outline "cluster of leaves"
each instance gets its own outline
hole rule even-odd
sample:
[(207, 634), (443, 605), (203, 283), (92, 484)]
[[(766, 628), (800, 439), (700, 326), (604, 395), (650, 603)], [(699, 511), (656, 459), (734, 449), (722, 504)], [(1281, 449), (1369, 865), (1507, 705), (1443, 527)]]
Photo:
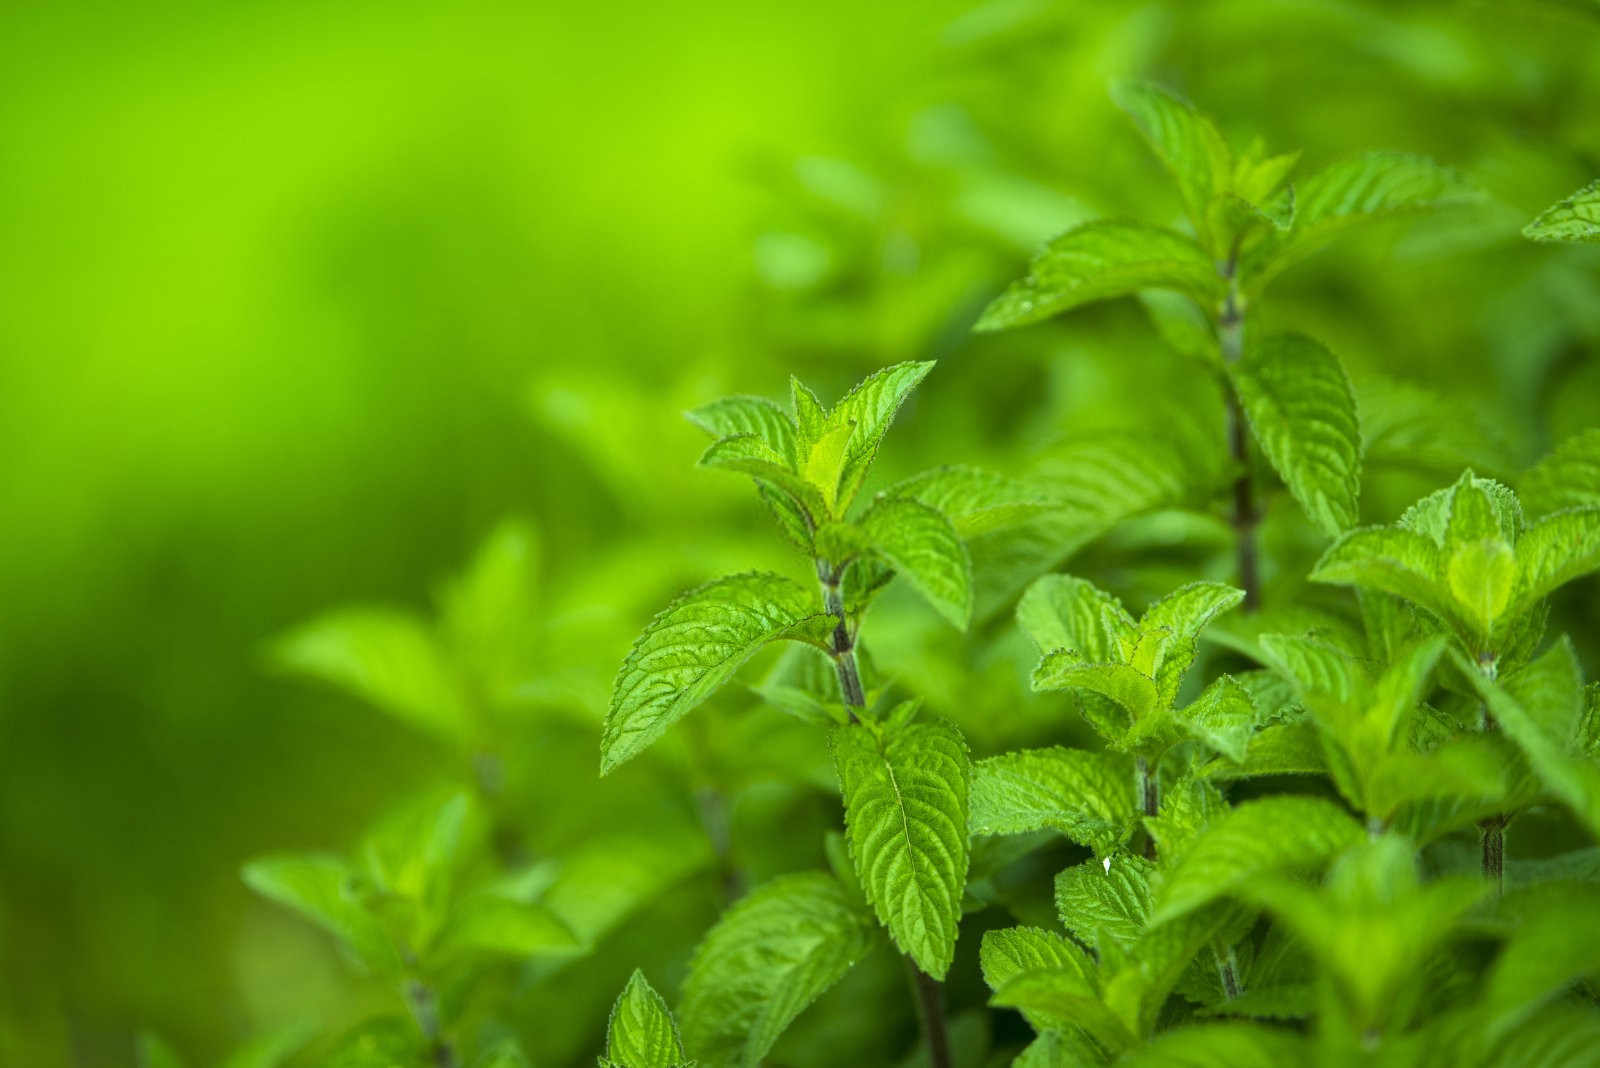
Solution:
[[(390, 1004), (313, 1054), (331, 1066), (460, 1065), (506, 1068), (527, 1062), (502, 1012), (502, 991), (555, 985), (627, 917), (691, 870), (718, 868), (727, 902), (686, 962), (673, 1004), (633, 970), (593, 1051), (603, 1068), (705, 1068), (766, 1063), (829, 991), (890, 953), (903, 957), (922, 1030), (918, 1064), (1374, 1064), (1573, 1064), (1600, 1039), (1597, 850), (1579, 843), (1600, 834), (1600, 685), (1587, 685), (1572, 641), (1548, 634), (1551, 594), (1600, 568), (1600, 430), (1572, 436), (1510, 486), (1466, 471), (1386, 525), (1360, 526), (1366, 436), (1349, 374), (1327, 347), (1300, 333), (1258, 335), (1253, 325), (1273, 279), (1358, 223), (1476, 203), (1480, 194), (1450, 170), (1415, 156), (1373, 153), (1295, 179), (1298, 154), (1231, 148), (1212, 121), (1163, 88), (1133, 83), (1115, 94), (1174, 181), (1188, 221), (1183, 231), (1133, 221), (1089, 220), (1055, 239), (977, 321), (983, 333), (1030, 325), (1093, 302), (1135, 296), (1162, 339), (1216, 389), (1217, 418), (1162, 439), (1109, 432), (1078, 439), (1026, 478), (946, 465), (865, 493), (885, 433), (934, 364), (903, 362), (873, 373), (830, 407), (794, 378), (787, 407), (762, 397), (732, 396), (688, 413), (713, 439), (699, 463), (749, 477), (800, 566), (727, 575), (682, 593), (647, 624), (618, 670), (599, 735), (600, 772), (609, 784), (661, 755), (668, 733), (778, 645), (754, 694), (832, 761), (828, 771), (768, 760), (764, 772), (837, 795), (832, 829), (791, 850), (801, 861), (748, 887), (723, 828), (726, 783), (699, 749), (690, 759), (702, 826), (685, 839), (601, 826), (584, 846), (536, 859), (511, 840), (499, 763), (513, 722), (560, 684), (528, 570), (532, 534), (513, 526), (499, 532), (429, 620), (404, 612), (339, 613), (293, 633), (276, 648), (280, 664), (335, 684), (476, 759), (473, 787), (422, 797), (380, 824), (349, 857), (290, 854), (251, 862), (246, 883), (322, 927)], [(879, 667), (869, 622), (898, 585), (996, 659), (1021, 653), (1054, 721), (1045, 745), (972, 754), (976, 724), (933, 685), (910, 686)], [(1229, 582), (1199, 568), (1134, 607), (1062, 563), (1131, 518), (1223, 533), (1238, 562)], [(1298, 505), (1316, 565), (1269, 559), (1275, 582), (1261, 581), (1260, 460)], [(1595, 240), (1595, 185), (1529, 224), (1534, 240)], [(1519, 820), (1555, 822), (1571, 849), (1538, 859), (1506, 850)], [(248, 1064), (280, 1064), (299, 1038), (278, 1040)], [(151, 1038), (148, 1065), (179, 1063)]]

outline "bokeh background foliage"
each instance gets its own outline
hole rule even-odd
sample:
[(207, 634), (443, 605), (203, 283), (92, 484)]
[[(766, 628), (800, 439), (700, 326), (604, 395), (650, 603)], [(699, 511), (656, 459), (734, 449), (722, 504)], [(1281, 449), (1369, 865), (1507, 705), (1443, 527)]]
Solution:
[[(702, 441), (680, 412), (728, 392), (776, 393), (791, 370), (830, 397), (870, 369), (905, 358), (941, 361), (897, 425), (877, 480), (956, 460), (1016, 473), (1046, 465), (1060, 442), (1096, 429), (1213, 433), (1219, 410), (1129, 301), (1011, 336), (969, 337), (975, 314), (1046, 237), (1104, 214), (1177, 220), (1177, 198), (1105, 92), (1112, 77), (1151, 76), (1195, 99), (1240, 145), (1255, 135), (1316, 165), (1371, 147), (1421, 152), (1457, 167), (1489, 194), (1483, 206), (1364, 235), (1284, 277), (1262, 325), (1315, 333), (1351, 368), (1369, 445), (1362, 518), (1381, 522), (1467, 466), (1509, 480), (1565, 435), (1600, 422), (1600, 254), (1523, 243), (1521, 224), (1600, 172), (1600, 10), (1592, 2), (1460, 3), (840, 3), (800, 5), (366, 4), (8, 5), (0, 17), (0, 419), (0, 771), (0, 1063), (131, 1064), (135, 1032), (154, 1028), (203, 1065), (251, 1036), (302, 1022), (331, 1033), (386, 1005), (391, 992), (354, 981), (323, 936), (245, 889), (239, 864), (274, 849), (347, 849), (363, 827), (403, 797), (482, 778), (472, 752), (494, 750), (509, 832), (524, 855), (583, 860), (621, 892), (583, 960), (512, 977), (497, 1000), (539, 1064), (582, 1063), (595, 1052), (609, 1003), (636, 964), (670, 991), (722, 897), (694, 794), (707, 781), (731, 790), (729, 855), (748, 880), (820, 864), (821, 832), (837, 821), (825, 752), (736, 687), (650, 755), (602, 782), (595, 777), (597, 729), (614, 667), (644, 619), (676, 590), (720, 572), (791, 565), (742, 484), (692, 469)], [(286, 677), (275, 638), (344, 604), (389, 604), (433, 621), (440, 591), (488, 541), (515, 592), (503, 610), (518, 622), (481, 746), (463, 746), (338, 690)], [(979, 754), (1062, 737), (1063, 703), (1026, 693), (1028, 656), (1002, 612), (964, 640), (889, 598), (874, 619), (877, 659), (959, 722)], [(890, 959), (861, 967), (783, 1040), (793, 1064), (846, 1050), (851, 1063), (891, 1063), (908, 1048), (915, 1025)], [(1226, 578), (1227, 555), (1196, 526), (1157, 517), (1089, 546), (1072, 566), (1138, 605), (1198, 569)], [(1591, 678), (1600, 666), (1592, 580), (1562, 594), (1551, 630), (1574, 634)], [(1286, 501), (1263, 530), (1269, 559), (1303, 560)], [(742, 746), (816, 775), (764, 775), (723, 752)], [(966, 945), (950, 988), (979, 987)], [(637, 831), (633, 845), (597, 841), (597, 829)]]

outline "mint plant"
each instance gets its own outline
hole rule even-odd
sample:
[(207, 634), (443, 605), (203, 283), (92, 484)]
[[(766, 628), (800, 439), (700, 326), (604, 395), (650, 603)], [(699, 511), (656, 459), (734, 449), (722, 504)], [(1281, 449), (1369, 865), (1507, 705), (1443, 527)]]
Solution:
[(1170, 92), (1153, 84), (1119, 85), (1114, 96), (1176, 183), (1190, 230), (1187, 234), (1144, 222), (1102, 220), (1085, 223), (1052, 240), (1033, 261), (1026, 276), (989, 304), (977, 324), (978, 331), (1005, 330), (1032, 324), (1095, 301), (1138, 294), (1158, 330), (1179, 351), (1197, 360), (1219, 383), (1226, 401), (1229, 451), (1235, 466), (1230, 508), (1236, 543), (1236, 571), (1247, 611), (1261, 605), (1261, 587), (1255, 531), (1260, 515), (1249, 443), (1251, 438), (1315, 527), (1331, 536), (1350, 528), (1358, 519), (1362, 445), (1354, 395), (1338, 358), (1304, 334), (1259, 334), (1247, 325), (1259, 316), (1262, 297), (1273, 279), (1350, 228), (1369, 221), (1473, 201), (1478, 194), (1454, 173), (1418, 156), (1372, 152), (1291, 181), (1300, 153), (1270, 155), (1259, 141), (1234, 152), (1210, 118)]

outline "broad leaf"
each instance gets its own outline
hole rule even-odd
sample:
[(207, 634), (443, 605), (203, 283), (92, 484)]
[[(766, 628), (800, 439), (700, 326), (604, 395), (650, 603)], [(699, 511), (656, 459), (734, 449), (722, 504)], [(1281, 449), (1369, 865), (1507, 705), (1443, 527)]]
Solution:
[(1515, 592), (1510, 597), (1510, 613), (1517, 614), (1528, 610), (1537, 602), (1568, 582), (1600, 569), (1600, 507), (1585, 507), (1558, 512), (1544, 517), (1523, 531), (1515, 546)]
[(683, 989), (680, 1017), (687, 1046), (706, 1068), (755, 1068), (794, 1019), (853, 966), (871, 948), (874, 932), (870, 918), (861, 912), (838, 881), (820, 872), (781, 876), (757, 888), (726, 911), (697, 947)]
[(457, 677), (430, 626), (406, 613), (379, 609), (353, 609), (332, 614), (295, 629), (276, 643), (272, 651), (276, 663), (285, 669), (317, 678), (346, 690), (399, 719), (451, 741), (469, 740), (475, 729), (473, 714)]
[(1135, 1044), (1135, 1036), (1104, 1002), (1093, 984), (1074, 967), (1034, 968), (1017, 973), (996, 991), (989, 1004), (997, 1006), (1016, 1008), (1029, 1018), (1053, 1029), (1079, 1028), (1092, 1037), (1096, 1044), (1109, 1051), (1120, 1051)]
[(337, 938), (359, 960), (374, 971), (384, 974), (399, 967), (399, 958), (381, 924), (361, 900), (354, 874), (346, 863), (337, 857), (317, 855), (288, 855), (254, 859), (245, 865), (241, 874), (247, 886), (266, 897), (300, 913)]
[(1256, 710), (1249, 691), (1231, 676), (1224, 675), (1219, 678), (1179, 714), (1180, 721), (1188, 732), (1217, 752), (1240, 764), (1245, 761), (1256, 724)]
[(1569, 242), (1600, 243), (1600, 180), (1596, 180), (1543, 212), (1524, 228), (1523, 234), (1532, 240), (1544, 242)]
[(1167, 230), (1132, 222), (1096, 221), (1073, 229), (1053, 240), (1031, 263), (1027, 277), (1013, 284), (987, 307), (974, 328), (979, 331), (996, 331), (1037, 322), (1086, 303), (1131, 294), (1146, 288), (1171, 289), (1186, 293), (1208, 307), (1220, 300), (1223, 291), (1214, 263), (1192, 240)]
[[(1086, 989), (1094, 989), (1096, 964), (1079, 946), (1057, 933), (1033, 927), (1015, 927), (985, 932), (980, 947), (980, 964), (984, 980), (992, 991), (998, 991), (1020, 974), (1039, 969), (1058, 969), (1077, 973)], [(1044, 1031), (1055, 1025), (1055, 1021), (1025, 1012), (1035, 1030)]]
[(926, 471), (896, 484), (884, 492), (885, 497), (911, 499), (933, 508), (948, 518), (963, 539), (1010, 528), (1061, 506), (1046, 486), (1038, 482), (1012, 478), (973, 467), (945, 466)]
[(926, 974), (941, 979), (952, 961), (969, 858), (968, 842), (970, 767), (965, 740), (952, 723), (937, 721), (880, 727), (866, 722), (838, 728), (833, 733), (835, 759), (844, 798), (848, 846), (863, 888), (876, 913), (897, 944)]
[(642, 972), (636, 969), (612, 1009), (607, 1030), (607, 1059), (619, 1068), (680, 1068), (686, 1060), (672, 1015), (665, 1002), (646, 980)]
[(1083, 660), (1109, 662), (1119, 660), (1134, 641), (1137, 625), (1116, 598), (1085, 580), (1066, 575), (1047, 575), (1034, 582), (1020, 600), (1017, 607), (1017, 620), (1043, 655), (1061, 649), (1073, 650)]
[(1153, 922), (1168, 922), (1222, 896), (1228, 896), (1257, 878), (1278, 870), (1316, 867), (1364, 837), (1363, 827), (1340, 807), (1328, 801), (1311, 797), (1279, 796), (1242, 803), (1193, 842), (1163, 884)]
[(962, 630), (970, 620), (972, 604), (971, 566), (966, 547), (947, 517), (933, 508), (913, 500), (884, 497), (877, 500), (858, 522), (867, 544), (912, 585), (943, 617)]
[(1454, 607), (1440, 576), (1441, 567), (1439, 547), (1429, 538), (1412, 530), (1396, 527), (1365, 527), (1350, 531), (1328, 548), (1309, 576), (1312, 581), (1343, 585), (1354, 585), (1394, 595), (1426, 609), (1447, 622), (1453, 617)]
[(1110, 862), (1090, 860), (1057, 874), (1054, 889), (1055, 906), (1062, 924), (1082, 941), (1095, 948), (1106, 962), (1122, 960), (1121, 954), (1135, 943), (1147, 925), (1151, 908), (1151, 880), (1156, 868), (1152, 862), (1140, 856), (1126, 855), (1109, 858)]
[(1258, 291), (1273, 275), (1315, 251), (1348, 228), (1368, 221), (1427, 211), (1446, 206), (1471, 203), (1481, 199), (1481, 193), (1453, 171), (1423, 157), (1390, 152), (1373, 152), (1331, 165), (1295, 184), (1295, 218), (1291, 230), (1278, 241), (1268, 244), (1246, 270), (1252, 291)]
[(971, 830), (974, 835), (1006, 835), (1053, 829), (1105, 856), (1125, 841), (1133, 826), (1137, 802), (1134, 794), (1132, 761), (1112, 754), (1054, 747), (1009, 753), (974, 763), (971, 800)]
[(829, 514), (822, 492), (800, 474), (791, 469), (779, 454), (760, 438), (754, 435), (741, 435), (721, 439), (709, 446), (698, 462), (701, 466), (731, 471), (748, 475), (762, 483), (780, 490), (802, 506), (813, 523), (820, 522)]
[(749, 573), (716, 580), (686, 593), (655, 617), (637, 640), (617, 675), (601, 741), (601, 771), (603, 775), (649, 746), (672, 724), (709, 696), (763, 646), (776, 639), (793, 637), (821, 642), (823, 630), (831, 629), (831, 618), (818, 613), (815, 594), (784, 577), (766, 573)]
[(1354, 394), (1339, 360), (1322, 345), (1300, 334), (1270, 336), (1229, 372), (1254, 435), (1267, 458), (1313, 523), (1332, 537), (1356, 524), (1361, 468), (1361, 438)]

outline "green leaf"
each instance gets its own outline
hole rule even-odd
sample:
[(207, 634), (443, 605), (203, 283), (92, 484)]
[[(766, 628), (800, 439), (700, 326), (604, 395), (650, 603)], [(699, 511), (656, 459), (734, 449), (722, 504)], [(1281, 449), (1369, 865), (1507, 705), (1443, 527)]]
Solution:
[(1378, 1026), (1406, 983), (1417, 974), (1429, 953), (1452, 934), (1457, 920), (1489, 890), (1481, 879), (1470, 877), (1444, 878), (1424, 887), (1418, 880), (1413, 843), (1393, 834), (1359, 843), (1336, 863), (1323, 890), (1313, 890), (1297, 882), (1268, 876), (1243, 887), (1243, 894), (1271, 910), (1309, 949), (1333, 977), (1354, 1009), (1358, 1027)]
[(1577, 981), (1600, 973), (1600, 928), (1592, 921), (1600, 911), (1600, 888), (1565, 883), (1539, 895), (1536, 906), (1518, 924), (1490, 971), (1482, 1008), (1486, 1038), (1493, 1043), (1532, 1016), (1539, 1008)]
[(1176, 182), (1189, 217), (1200, 233), (1207, 234), (1208, 210), (1213, 198), (1228, 190), (1232, 182), (1233, 162), (1227, 144), (1212, 122), (1190, 104), (1164, 88), (1148, 83), (1121, 83), (1113, 87), (1112, 95), (1118, 106), (1131, 117), (1140, 132)]
[(1008, 329), (1040, 321), (1083, 304), (1126, 295), (1148, 288), (1172, 289), (1188, 294), (1208, 308), (1222, 298), (1223, 289), (1214, 264), (1204, 251), (1190, 239), (1163, 229), (1133, 222), (1095, 221), (1076, 228), (1054, 239), (1030, 264), (1029, 273), (989, 304), (973, 329), (984, 332)]
[(760, 438), (754, 435), (741, 435), (722, 439), (709, 446), (698, 462), (700, 466), (731, 471), (751, 476), (760, 482), (780, 490), (802, 506), (813, 522), (820, 522), (830, 513), (823, 494), (815, 485), (788, 467), (782, 457)]
[[(990, 930), (984, 934), (980, 948), (980, 965), (984, 980), (991, 990), (997, 992), (1018, 975), (1038, 969), (1059, 969), (1078, 973), (1085, 988), (1093, 989), (1095, 982), (1095, 964), (1081, 948), (1059, 934), (1032, 926)], [(1029, 1024), (1040, 1032), (1049, 1029), (1054, 1021), (1028, 1013)]]
[(1178, 715), (1187, 731), (1217, 752), (1240, 764), (1245, 761), (1256, 724), (1256, 710), (1249, 691), (1231, 676), (1222, 675)]
[(1291, 230), (1277, 242), (1269, 242), (1246, 270), (1253, 291), (1259, 291), (1274, 274), (1319, 249), (1348, 228), (1365, 222), (1479, 201), (1482, 194), (1453, 171), (1423, 157), (1390, 152), (1373, 152), (1332, 165), (1295, 184), (1295, 219)]
[(1231, 894), (1262, 876), (1283, 869), (1310, 868), (1324, 862), (1364, 837), (1362, 826), (1339, 806), (1320, 798), (1279, 796), (1244, 802), (1202, 834), (1189, 847), (1163, 885), (1153, 922), (1166, 923), (1218, 898)]
[(1282, 334), (1268, 337), (1229, 372), (1254, 435), (1267, 458), (1315, 526), (1335, 537), (1357, 522), (1362, 446), (1354, 393), (1339, 360), (1322, 345), (1304, 335)]
[(1144, 671), (1145, 666), (1136, 659), (1142, 656), (1153, 656), (1148, 669), (1156, 681), (1161, 709), (1170, 708), (1176, 697), (1184, 675), (1195, 658), (1197, 637), (1215, 616), (1237, 606), (1245, 597), (1244, 591), (1221, 583), (1199, 581), (1181, 586), (1149, 607), (1139, 622), (1140, 644), (1135, 654), (1135, 666)]
[(350, 609), (331, 614), (299, 627), (277, 641), (272, 650), (274, 662), (283, 669), (317, 678), (340, 688), (411, 725), (454, 742), (466, 742), (475, 730), (473, 715), (456, 676), (430, 627), (407, 613), (377, 609)]
[(360, 899), (353, 872), (345, 862), (337, 857), (318, 855), (285, 855), (260, 858), (246, 863), (241, 874), (246, 884), (259, 894), (296, 911), (337, 938), (359, 960), (375, 972), (386, 973), (399, 967), (398, 955), (380, 923)]
[(1084, 580), (1065, 575), (1047, 575), (1034, 582), (1019, 601), (1016, 612), (1018, 621), (1043, 655), (1062, 649), (1074, 650), (1082, 660), (1108, 662), (1121, 659), (1134, 642), (1138, 625), (1115, 597)]
[(1152, 323), (1165, 342), (1179, 354), (1215, 368), (1223, 367), (1223, 360), (1216, 332), (1206, 312), (1189, 296), (1169, 290), (1151, 289), (1139, 291), (1138, 297)]
[(1137, 1039), (1103, 1001), (1092, 983), (1072, 967), (1032, 968), (1016, 974), (996, 991), (990, 1002), (993, 1006), (1014, 1008), (1053, 1029), (1080, 1028), (1104, 1049), (1116, 1052), (1132, 1046)]
[(1523, 474), (1518, 487), (1521, 500), (1528, 513), (1541, 514), (1575, 507), (1600, 506), (1600, 427), (1585, 429), (1570, 436)]
[(1593, 243), (1600, 242), (1600, 180), (1596, 180), (1543, 212), (1523, 229), (1524, 236), (1535, 241), (1546, 242), (1572, 242)]
[(1286, 1065), (1310, 1063), (1315, 1059), (1306, 1038), (1294, 1032), (1245, 1023), (1215, 1023), (1184, 1026), (1162, 1034), (1119, 1060), (1119, 1068), (1279, 1068)]
[(1600, 507), (1587, 507), (1563, 511), (1548, 515), (1529, 526), (1516, 542), (1516, 586), (1509, 611), (1513, 614), (1525, 612), (1562, 585), (1600, 569)]
[(818, 871), (782, 876), (760, 886), (728, 909), (702, 940), (693, 954), (679, 1012), (687, 1045), (707, 1068), (756, 1068), (792, 1020), (838, 980), (872, 947), (874, 931), (870, 918), (859, 911), (838, 881)]
[(1309, 577), (1314, 582), (1358, 586), (1394, 595), (1425, 609), (1447, 622), (1454, 617), (1453, 602), (1443, 585), (1439, 547), (1427, 537), (1412, 530), (1396, 527), (1365, 527), (1350, 531), (1334, 542), (1323, 555)]
[(543, 905), (515, 900), (492, 893), (482, 893), (464, 900), (452, 915), (432, 953), (441, 960), (451, 960), (468, 954), (485, 954), (523, 960), (535, 957), (564, 957), (576, 955), (585, 946), (561, 917)]
[(1570, 640), (1563, 638), (1541, 657), (1500, 682), (1491, 681), (1467, 661), (1458, 664), (1477, 689), (1489, 712), (1505, 735), (1516, 744), (1544, 785), (1571, 808), (1593, 833), (1600, 834), (1600, 766), (1579, 750), (1577, 729), (1584, 702), (1581, 670)]
[(826, 411), (814, 393), (792, 374), (790, 378), (791, 399), (797, 433), (797, 466), (809, 455), (813, 446), (825, 432)]
[(781, 465), (791, 470), (797, 466), (799, 454), (798, 433), (794, 423), (780, 405), (764, 398), (749, 396), (733, 396), (716, 401), (686, 413), (690, 421), (718, 439), (747, 435), (754, 435), (777, 454)]
[(1126, 840), (1133, 826), (1137, 802), (1134, 794), (1132, 762), (1118, 755), (1055, 747), (1014, 752), (976, 762), (973, 766), (971, 802), (971, 832), (976, 835), (1009, 835), (1051, 829), (1093, 849), (1099, 855), (1106, 855)]
[(972, 605), (971, 565), (965, 545), (950, 522), (941, 512), (911, 499), (879, 498), (858, 522), (869, 546), (909, 582), (938, 613), (963, 631), (970, 621)]
[(1105, 698), (1124, 710), (1132, 723), (1148, 719), (1158, 706), (1158, 694), (1155, 679), (1129, 665), (1113, 663), (1085, 663), (1071, 650), (1059, 650), (1044, 657), (1031, 676), (1031, 685), (1036, 692), (1065, 689), (1083, 691)]
[(970, 767), (965, 740), (952, 723), (936, 721), (887, 727), (880, 733), (874, 725), (862, 723), (834, 729), (833, 747), (845, 805), (847, 840), (864, 890), (877, 915), (900, 948), (928, 975), (942, 979), (952, 960), (969, 860), (968, 844)]
[(442, 627), (453, 652), (467, 668), (473, 680), (493, 699), (509, 700), (526, 680), (530, 660), (535, 656), (541, 621), (538, 616), (537, 563), (539, 542), (535, 529), (528, 523), (513, 520), (500, 523), (483, 542), (466, 571), (446, 588), (441, 598)]
[(620, 1068), (681, 1068), (685, 1060), (683, 1048), (672, 1015), (665, 1002), (646, 980), (642, 972), (636, 969), (612, 1009), (607, 1030), (607, 1059)]
[(900, 363), (877, 371), (858, 384), (827, 413), (825, 433), (830, 434), (851, 427), (844, 444), (837, 495), (840, 508), (847, 507), (859, 491), (883, 437), (905, 399), (935, 366), (933, 361)]
[(885, 497), (915, 500), (945, 515), (963, 539), (1010, 528), (1059, 507), (1047, 487), (1039, 483), (996, 474), (979, 468), (962, 466), (946, 466), (930, 470), (897, 483), (884, 492)]
[(719, 579), (685, 593), (655, 617), (634, 644), (616, 678), (601, 741), (601, 774), (607, 773), (649, 746), (672, 724), (704, 700), (735, 673), (741, 665), (769, 642), (788, 637), (806, 638), (805, 626), (831, 626), (830, 618), (818, 612), (815, 595), (787, 578), (769, 573), (748, 573)]
[(1054, 886), (1054, 899), (1058, 915), (1063, 925), (1085, 943), (1096, 948), (1103, 961), (1115, 963), (1135, 944), (1147, 924), (1151, 909), (1151, 880), (1156, 867), (1149, 859), (1134, 855), (1124, 855), (1096, 861), (1092, 860), (1064, 870), (1057, 875)]
[(222, 1062), (221, 1068), (279, 1068), (310, 1040), (314, 1033), (314, 1028), (302, 1022), (262, 1035), (247, 1042), (238, 1048)]
[[(530, 1063), (516, 1039), (508, 1038), (494, 1044), (484, 1051), (474, 1063), (474, 1068), (530, 1068)], [(691, 1068), (688, 1064), (683, 1068)]]

